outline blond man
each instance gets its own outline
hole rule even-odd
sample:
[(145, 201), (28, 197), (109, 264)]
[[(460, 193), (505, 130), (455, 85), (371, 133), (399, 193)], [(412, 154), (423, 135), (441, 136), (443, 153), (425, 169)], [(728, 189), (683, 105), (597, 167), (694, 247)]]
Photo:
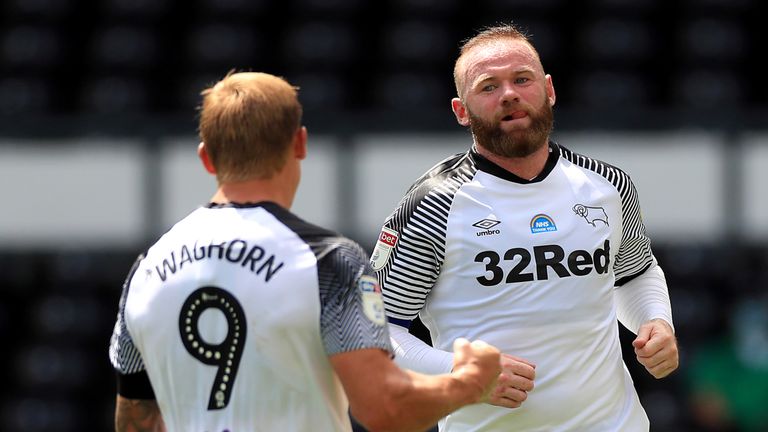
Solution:
[(345, 237), (303, 221), (289, 211), (300, 180), (300, 166), (307, 153), (307, 131), (301, 124), (302, 109), (295, 88), (282, 79), (265, 73), (234, 73), (204, 91), (199, 127), (202, 141), (197, 151), (205, 169), (217, 177), (218, 189), (209, 202), (177, 223), (137, 260), (124, 285), (109, 355), (117, 374), (116, 430), (121, 431), (342, 431), (351, 429), (348, 411), (371, 430), (420, 430), (461, 406), (485, 400), (500, 370), (499, 351), (483, 342), (462, 340), (455, 343), (453, 371), (436, 377), (403, 371), (394, 365), (379, 287), (361, 247)]

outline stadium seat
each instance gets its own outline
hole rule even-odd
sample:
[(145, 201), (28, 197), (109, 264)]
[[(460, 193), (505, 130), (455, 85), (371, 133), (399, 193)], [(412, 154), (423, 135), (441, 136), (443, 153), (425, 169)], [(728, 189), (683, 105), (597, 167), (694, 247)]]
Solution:
[(142, 79), (136, 77), (113, 75), (90, 78), (82, 91), (81, 98), (81, 110), (90, 113), (111, 113), (142, 112), (147, 109), (149, 103), (146, 85)]
[(725, 19), (702, 18), (689, 21), (681, 28), (679, 35), (683, 59), (703, 60), (708, 63), (716, 59), (718, 63), (740, 59), (746, 52), (744, 29), (737, 22)]
[(142, 71), (152, 67), (158, 56), (158, 41), (151, 30), (136, 26), (115, 25), (104, 28), (97, 31), (93, 40), (92, 52), (93, 70), (98, 71), (110, 70), (119, 71), (124, 71), (125, 69)]
[(93, 428), (93, 422), (87, 427), (82, 420), (82, 413), (74, 400), (65, 398), (55, 399), (40, 397), (17, 397), (5, 403), (2, 409), (2, 418), (1, 429), (5, 431), (26, 432), (64, 432), (78, 430), (85, 430)]
[(264, 12), (268, 4), (268, 0), (202, 0), (199, 2), (200, 12), (204, 15), (210, 17), (218, 17), (223, 16), (234, 17), (236, 16), (241, 17), (245, 16), (252, 17)]
[(443, 67), (444, 60), (451, 57), (456, 42), (452, 40), (450, 31), (443, 24), (432, 22), (411, 20), (392, 24), (389, 31), (383, 34), (383, 51), (389, 60), (399, 64), (411, 64), (416, 63)]
[(592, 70), (586, 70), (576, 74), (573, 80), (580, 84), (574, 87), (572, 96), (568, 97), (572, 104), (583, 105), (593, 108), (620, 107), (641, 107), (649, 104), (649, 89), (644, 76), (635, 72), (623, 70), (603, 69), (599, 68)]
[(47, 113), (50, 109), (53, 97), (50, 85), (47, 81), (41, 78), (24, 77), (24, 78), (9, 77), (5, 78), (0, 78), (0, 112), (7, 115), (36, 113), (41, 114)]
[(314, 21), (295, 25), (289, 29), (283, 43), (283, 58), (288, 65), (302, 65), (314, 68), (340, 68), (352, 63), (356, 57), (357, 47), (356, 42), (358, 38), (354, 32), (348, 25), (334, 22)]
[(2, 32), (2, 42), (0, 56), (0, 62), (13, 70), (24, 70), (46, 68), (51, 68), (58, 65), (63, 51), (61, 44), (61, 36), (50, 27), (38, 25), (21, 25), (7, 28)]
[(405, 72), (395, 72), (380, 79), (376, 91), (375, 99), (378, 106), (391, 109), (412, 110), (438, 109), (444, 106), (447, 111), (448, 104), (454, 92), (451, 81), (447, 78), (443, 80), (433, 74)]
[(257, 29), (242, 24), (230, 24), (223, 22), (203, 23), (187, 36), (187, 62), (194, 67), (193, 72), (214, 72), (218, 73), (234, 68), (245, 67), (252, 64), (251, 59), (258, 59), (263, 48), (262, 39)]
[(4, 12), (10, 17), (16, 19), (42, 18), (54, 20), (63, 19), (66, 14), (71, 11), (77, 0), (5, 0)]
[(326, 110), (331, 109), (343, 109), (347, 102), (347, 98), (346, 89), (341, 80), (336, 74), (302, 72), (299, 70), (295, 73), (288, 72), (285, 77), (293, 84), (299, 87), (299, 98), (304, 106), (307, 110), (320, 109)]
[(695, 108), (702, 108), (724, 106), (728, 106), (732, 108), (743, 103), (745, 98), (743, 86), (738, 73), (729, 70), (705, 68), (707, 69), (694, 69), (683, 71), (677, 78), (677, 82), (675, 86), (678, 104), (684, 107)]
[(638, 20), (629, 20), (613, 18), (601, 18), (585, 26), (581, 38), (581, 50), (588, 59), (603, 65), (619, 63), (623, 65), (636, 64), (647, 59), (655, 50), (650, 29), (646, 22)]
[(105, 13), (110, 19), (121, 18), (130, 18), (139, 19), (145, 22), (149, 19), (158, 17), (166, 12), (170, 9), (171, 0), (102, 0), (101, 2)]

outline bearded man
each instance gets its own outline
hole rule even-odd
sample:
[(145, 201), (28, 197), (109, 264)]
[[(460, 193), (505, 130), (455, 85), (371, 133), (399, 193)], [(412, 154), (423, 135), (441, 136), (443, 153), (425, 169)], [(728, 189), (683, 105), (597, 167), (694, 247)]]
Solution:
[[(537, 51), (525, 35), (511, 24), (484, 29), (463, 44), (453, 72), (458, 96), (451, 101), (458, 124), (470, 128), (474, 142), (467, 152), (448, 157), (418, 179), (384, 224), (371, 261), (382, 289), (396, 361), (402, 367), (431, 374), (451, 371), (453, 356), (449, 349), (456, 338), (483, 339), (502, 350), (502, 371), (489, 401), (465, 407), (440, 420), (440, 431), (532, 431), (647, 432), (650, 424), (622, 359), (617, 320), (638, 336), (632, 343), (639, 362), (656, 378), (665, 377), (677, 368), (679, 362), (666, 279), (652, 251), (641, 216), (638, 194), (629, 176), (618, 168), (574, 152), (550, 140), (556, 98), (552, 77), (545, 73)], [(430, 331), (432, 348), (407, 331), (417, 315)]]

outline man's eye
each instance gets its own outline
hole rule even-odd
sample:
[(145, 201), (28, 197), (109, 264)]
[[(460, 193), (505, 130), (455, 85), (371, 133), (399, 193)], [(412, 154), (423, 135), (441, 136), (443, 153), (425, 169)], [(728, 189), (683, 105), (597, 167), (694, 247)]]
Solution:
[(518, 84), (523, 84), (528, 82), (529, 80), (530, 82), (529, 78), (521, 77), (517, 78), (516, 77), (515, 82)]
[(490, 84), (483, 87), (482, 86), (482, 91), (484, 92), (488, 92), (492, 91), (497, 88), (496, 85), (495, 85)]

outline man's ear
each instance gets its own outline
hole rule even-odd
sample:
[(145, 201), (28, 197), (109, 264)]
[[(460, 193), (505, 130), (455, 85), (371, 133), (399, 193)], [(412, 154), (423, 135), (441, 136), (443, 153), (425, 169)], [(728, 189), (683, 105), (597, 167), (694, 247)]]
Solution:
[(544, 77), (546, 77), (547, 87), (547, 95), (550, 106), (554, 106), (555, 104), (556, 99), (556, 95), (551, 75), (548, 74)]
[(210, 159), (204, 142), (200, 142), (198, 146), (197, 152), (198, 156), (202, 163), (206, 171), (211, 174), (216, 175), (216, 171), (214, 166)]
[(460, 98), (456, 97), (451, 100), (452, 109), (455, 115), (457, 122), (462, 126), (469, 126), (470, 122), (469, 113), (466, 107)]
[(294, 138), (294, 155), (297, 159), (302, 160), (306, 158), (307, 154), (307, 138), (308, 134), (305, 126), (298, 129)]

